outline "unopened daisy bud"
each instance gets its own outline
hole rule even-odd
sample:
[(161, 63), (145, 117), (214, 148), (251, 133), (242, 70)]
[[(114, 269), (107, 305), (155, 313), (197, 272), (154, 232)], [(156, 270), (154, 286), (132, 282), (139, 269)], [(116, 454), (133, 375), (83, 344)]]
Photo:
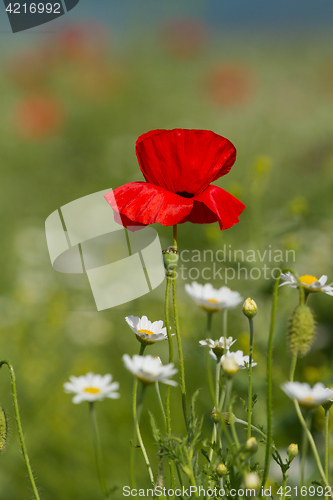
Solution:
[(289, 461), (291, 462), (297, 455), (298, 453), (298, 445), (293, 443), (289, 445), (287, 449)]
[(258, 450), (258, 446), (257, 439), (254, 437), (252, 437), (248, 439), (245, 444), (245, 450), (250, 453), (254, 454)]
[(5, 411), (1, 405), (0, 406), (0, 452), (2, 452), (6, 446), (8, 434), (8, 426), (7, 419)]
[(216, 424), (220, 422), (221, 414), (218, 410), (214, 407), (211, 413), (211, 417), (214, 423)]
[(163, 250), (162, 251), (164, 266), (165, 268), (167, 273), (171, 273), (177, 266), (179, 258), (179, 252), (175, 249), (172, 247), (168, 247), (167, 249)]
[(251, 472), (245, 476), (244, 481), (245, 488), (257, 490), (260, 486), (261, 483), (260, 478), (258, 474), (254, 472)]
[(219, 463), (216, 468), (216, 472), (219, 477), (222, 477), (226, 475), (228, 471), (226, 465), (223, 463)]
[(288, 336), (289, 351), (292, 356), (297, 356), (302, 357), (306, 355), (310, 349), (315, 335), (315, 321), (311, 309), (305, 303), (297, 306), (293, 312), (289, 323)]
[(228, 377), (232, 377), (234, 375), (239, 371), (239, 367), (237, 363), (234, 358), (235, 357), (230, 356), (226, 356), (222, 363), (222, 367), (224, 372)]
[(242, 308), (244, 314), (248, 319), (252, 319), (257, 313), (258, 309), (256, 302), (252, 299), (251, 298), (247, 298), (244, 302), (243, 306), (243, 310)]

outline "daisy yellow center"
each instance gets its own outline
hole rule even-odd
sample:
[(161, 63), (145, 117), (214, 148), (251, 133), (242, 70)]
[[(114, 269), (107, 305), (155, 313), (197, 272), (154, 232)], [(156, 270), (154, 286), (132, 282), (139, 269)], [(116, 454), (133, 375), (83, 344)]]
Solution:
[(152, 335), (155, 333), (151, 331), (146, 329), (142, 329), (137, 331), (140, 333), (143, 333), (148, 335)]
[(208, 299), (209, 304), (210, 303), (214, 303), (212, 304), (217, 303), (218, 303), (218, 300), (214, 299)]
[(313, 396), (308, 396), (304, 398), (303, 397), (303, 402), (306, 403), (313, 403), (315, 400)]
[(86, 392), (90, 394), (97, 394), (101, 392), (102, 391), (98, 388), (94, 387), (87, 387), (83, 390)]
[(309, 286), (314, 283), (319, 281), (318, 280), (316, 277), (309, 275), (303, 275), (305, 276), (301, 276), (300, 279), (301, 283), (307, 286)]

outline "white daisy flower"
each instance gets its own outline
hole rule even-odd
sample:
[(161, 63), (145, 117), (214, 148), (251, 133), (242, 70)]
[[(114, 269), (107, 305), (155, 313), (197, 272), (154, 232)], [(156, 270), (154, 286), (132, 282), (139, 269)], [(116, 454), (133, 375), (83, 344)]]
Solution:
[[(319, 292), (323, 292), (329, 295), (333, 296), (333, 282), (326, 286), (327, 279), (326, 275), (321, 276), (318, 280), (316, 277), (309, 275), (305, 275), (300, 277), (300, 279), (302, 286), (307, 292), (312, 293)], [(278, 286), (288, 285), (292, 288), (298, 288), (298, 281), (292, 273), (288, 271), (288, 272), (281, 274), (281, 278), (284, 282)]]
[(236, 341), (236, 339), (233, 339), (231, 336), (225, 339), (223, 336), (216, 340), (208, 339), (204, 340), (200, 340), (199, 343), (202, 346), (208, 346), (213, 352), (216, 356), (220, 357), (223, 355), (225, 348), (228, 352), (230, 348)]
[(121, 396), (116, 392), (119, 388), (119, 383), (115, 382), (111, 383), (112, 379), (112, 375), (108, 374), (103, 376), (90, 372), (85, 375), (77, 377), (73, 376), (70, 376), (70, 382), (66, 382), (64, 385), (65, 392), (75, 394), (72, 400), (75, 405), (84, 401), (92, 402), (102, 400), (105, 398), (116, 399)]
[(296, 399), (301, 406), (308, 408), (314, 408), (321, 405), (326, 403), (333, 398), (333, 390), (327, 388), (321, 383), (317, 383), (311, 388), (309, 384), (305, 383), (295, 382), (287, 382), (280, 387), (291, 399)]
[(135, 334), (137, 338), (141, 343), (145, 345), (149, 345), (154, 343), (158, 341), (164, 340), (168, 338), (167, 331), (165, 327), (163, 329), (163, 321), (159, 320), (160, 321), (150, 322), (146, 316), (142, 316), (142, 318), (131, 315), (131, 316), (124, 317), (127, 323)]
[[(231, 357), (235, 360), (237, 364), (239, 369), (246, 369), (249, 364), (249, 356), (247, 355), (244, 356), (243, 351), (240, 350), (234, 351), (233, 352), (227, 351), (226, 355), (221, 356), (221, 365), (223, 368), (223, 364), (226, 356)], [(213, 359), (217, 360), (216, 356), (213, 351), (210, 351), (210, 354)], [(256, 366), (258, 364), (252, 361), (252, 367)]]
[(184, 286), (187, 293), (200, 307), (209, 312), (217, 312), (223, 309), (227, 309), (235, 307), (240, 304), (243, 300), (241, 296), (238, 292), (230, 290), (228, 287), (224, 286), (219, 289), (215, 289), (211, 284), (207, 283), (205, 285), (201, 285), (194, 281), (191, 285), (187, 284)]
[(174, 368), (174, 364), (170, 363), (166, 365), (163, 365), (158, 357), (148, 356), (134, 355), (132, 359), (128, 354), (125, 354), (122, 359), (126, 368), (134, 374), (141, 381), (146, 384), (152, 384), (156, 382), (160, 382), (177, 387), (177, 382), (169, 379), (179, 370)]

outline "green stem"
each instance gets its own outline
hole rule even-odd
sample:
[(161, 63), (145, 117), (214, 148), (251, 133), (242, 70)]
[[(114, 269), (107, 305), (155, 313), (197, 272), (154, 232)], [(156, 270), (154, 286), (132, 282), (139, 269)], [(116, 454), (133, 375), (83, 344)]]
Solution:
[[(171, 333), (170, 328), (170, 321), (169, 312), (170, 296), (171, 284), (172, 278), (168, 273), (166, 276), (166, 282), (165, 305), (165, 322), (167, 333), (168, 338), (169, 356), (169, 363), (173, 363), (173, 346)], [(171, 387), (172, 386), (168, 385), (166, 393), (166, 427), (168, 436), (171, 436), (171, 414), (170, 407)], [(171, 483), (171, 489), (175, 489), (175, 476), (174, 463), (170, 458), (169, 462)]]
[(224, 341), (224, 355), (226, 355), (227, 351), (227, 321), (228, 309), (224, 309), (222, 313), (222, 325)]
[[(325, 486), (330, 487), (330, 486), (324, 472), (316, 446), (312, 435), (309, 429), (308, 428), (299, 406), (298, 400), (294, 400), (294, 403), (297, 414), (303, 428), (306, 434), (313, 452), (316, 463), (322, 479), (325, 485)], [(333, 500), (333, 494), (332, 489), (330, 495)]]
[[(136, 465), (135, 460), (135, 451), (136, 447), (135, 443), (136, 439), (136, 431), (134, 421), (133, 422), (133, 429), (131, 446), (130, 451), (130, 481), (131, 489), (136, 489), (135, 470)], [(132, 402), (132, 406), (133, 408), (136, 404), (137, 395), (138, 381), (137, 377), (134, 377), (133, 389)], [(144, 344), (140, 344), (140, 348), (139, 355), (143, 355), (146, 347)]]
[[(308, 440), (306, 431), (303, 428), (303, 433), (301, 450), (300, 471), (300, 487), (305, 486), (304, 482), (305, 468), (306, 460), (308, 449)], [(312, 418), (311, 413), (309, 412), (305, 421), (307, 428), (311, 428), (311, 424)]]
[[(180, 373), (180, 380), (182, 396), (182, 405), (185, 423), (188, 430), (187, 404), (186, 400), (185, 371), (180, 332), (178, 312), (177, 305), (177, 273), (175, 268), (173, 274), (172, 286), (173, 296), (173, 309), (174, 313), (176, 334), (178, 350), (179, 355)], [(175, 250), (177, 250), (177, 224), (173, 228), (173, 245)]]
[[(220, 358), (218, 358), (216, 363), (215, 380), (215, 398), (214, 404), (215, 402), (215, 409), (218, 413), (219, 403), (220, 381)], [(216, 442), (217, 436), (218, 424), (214, 422), (211, 440), (213, 446)], [(209, 454), (209, 459), (210, 463), (212, 462), (213, 454), (214, 453), (213, 448), (211, 448)]]
[(156, 392), (160, 407), (163, 418), (164, 424), (167, 431), (168, 426), (167, 425), (167, 420), (166, 415), (163, 404), (161, 396), (158, 382), (155, 382), (155, 386)]
[(93, 438), (95, 455), (98, 475), (101, 488), (105, 498), (109, 498), (109, 492), (106, 484), (104, 468), (100, 439), (99, 431), (97, 422), (96, 417), (94, 402), (89, 402), (89, 410), (92, 428), (93, 434)]
[(248, 404), (248, 440), (251, 436), (252, 413), (252, 368), (253, 346), (253, 319), (249, 318), (250, 339), (249, 348), (249, 383)]
[(291, 364), (290, 372), (289, 381), (293, 382), (294, 381), (294, 377), (297, 361), (297, 354), (293, 356)]
[(155, 488), (155, 482), (152, 470), (149, 459), (143, 441), (139, 425), (139, 422), (142, 410), (143, 405), (143, 401), (146, 384), (142, 384), (142, 388), (138, 403), (137, 405), (136, 398), (133, 401), (133, 418), (137, 436), (138, 440), (148, 471), (148, 472), (152, 486)]
[(40, 499), (33, 475), (25, 443), (23, 431), (20, 417), (18, 403), (17, 394), (15, 373), (12, 364), (8, 361), (4, 360), (0, 362), (0, 370), (3, 365), (5, 365), (8, 367), (11, 379), (12, 391), (13, 403), (15, 415), (16, 422), (19, 436), (23, 458), (27, 469), (28, 475), (33, 492), (36, 500), (40, 500)]
[(272, 433), (272, 417), (273, 413), (272, 404), (272, 370), (273, 348), (273, 343), (277, 306), (279, 284), (281, 273), (289, 272), (293, 273), (295, 277), (298, 281), (300, 297), (300, 303), (304, 303), (304, 291), (298, 276), (292, 269), (285, 268), (279, 271), (275, 281), (272, 306), (271, 318), (267, 352), (267, 438), (265, 454), (265, 459), (264, 470), (261, 487), (259, 491), (259, 497), (262, 497), (262, 490), (265, 486), (269, 470), (271, 453)]
[(329, 418), (330, 406), (329, 408), (325, 408), (325, 475), (328, 482), (329, 476)]
[[(206, 351), (206, 362), (207, 374), (208, 386), (211, 398), (214, 405), (215, 407), (216, 403), (214, 393), (214, 388), (212, 375), (211, 366), (210, 352), (210, 348), (207, 344)], [(211, 335), (211, 331), (212, 319), (213, 313), (208, 311), (207, 312), (207, 316), (206, 335), (206, 339), (209, 339)]]

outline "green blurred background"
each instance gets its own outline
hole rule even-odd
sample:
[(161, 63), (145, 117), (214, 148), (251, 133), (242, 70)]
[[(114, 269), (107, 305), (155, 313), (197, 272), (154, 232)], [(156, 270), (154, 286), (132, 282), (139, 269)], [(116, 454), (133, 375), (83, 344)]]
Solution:
[[(61, 386), (72, 375), (110, 372), (120, 384), (121, 399), (104, 401), (97, 406), (109, 485), (122, 487), (128, 483), (132, 377), (122, 366), (121, 355), (138, 353), (139, 345), (124, 320), (125, 315), (146, 315), (152, 320), (163, 319), (164, 283), (150, 294), (125, 305), (98, 313), (85, 275), (61, 275), (51, 268), (44, 232), (44, 221), (56, 208), (86, 195), (142, 178), (135, 156), (135, 139), (152, 128), (207, 128), (230, 139), (237, 147), (238, 158), (231, 172), (216, 183), (243, 201), (247, 207), (236, 227), (221, 233), (217, 224), (206, 226), (186, 224), (179, 228), (179, 249), (218, 250), (229, 244), (233, 250), (295, 249), (296, 263), (289, 262), (300, 274), (327, 275), (333, 282), (332, 233), (333, 142), (332, 137), (333, 86), (333, 60), (332, 37), (320, 22), (314, 30), (266, 30), (265, 18), (259, 27), (220, 30), (215, 15), (203, 16), (197, 1), (194, 13), (190, 8), (157, 9), (148, 21), (140, 10), (142, 26), (135, 23), (135, 12), (116, 11), (124, 31), (92, 18), (75, 19), (74, 9), (69, 23), (55, 23), (54, 32), (17, 36), (12, 44), (2, 32), (0, 87), (0, 165), (1, 247), (0, 342), (1, 358), (10, 359), (16, 369), (19, 401), (29, 454), (43, 500), (72, 499), (91, 500), (101, 498), (96, 475), (87, 404), (73, 405)], [(179, 305), (189, 395), (201, 386), (197, 409), (205, 415), (203, 435), (209, 439), (211, 406), (205, 381), (204, 353), (197, 342), (205, 336), (205, 314), (191, 303), (184, 291), (186, 280), (179, 280)], [(275, 441), (282, 450), (301, 436), (291, 402), (278, 387), (287, 379), (290, 361), (286, 348), (285, 333), (289, 314), (297, 302), (297, 291), (282, 289), (277, 325), (274, 355)], [(311, 353), (298, 363), (296, 380), (332, 385), (333, 309), (332, 297), (316, 293), (309, 301), (315, 312), (318, 332)], [(265, 357), (273, 280), (259, 279), (235, 279), (227, 285), (256, 300), (260, 308), (256, 321), (254, 386), (260, 397), (254, 411), (254, 423), (265, 424)], [(0, 402), (6, 408), (11, 428), (7, 449), (0, 457), (0, 500), (22, 500), (31, 496), (14, 423), (9, 380), (5, 368), (1, 369)], [(229, 313), (229, 334), (239, 339), (234, 347), (248, 351), (247, 323), (239, 307)], [(184, 432), (180, 408), (180, 391), (176, 388), (172, 402), (174, 432)], [(150, 455), (157, 453), (150, 439), (148, 414), (144, 411), (142, 425)], [(234, 384), (240, 397), (246, 398), (247, 376), (240, 372)], [(144, 463), (137, 454), (138, 486), (148, 486)], [(156, 226), (163, 248), (171, 244), (171, 228)], [(313, 422), (317, 440), (322, 443), (323, 414), (319, 410)], [(167, 345), (157, 344), (148, 351), (167, 361)], [(147, 396), (147, 407), (159, 416), (153, 389)], [(215, 314), (213, 339), (221, 336), (221, 317)], [(309, 477), (317, 478), (315, 467), (309, 456)], [(281, 480), (278, 471), (272, 466), (270, 481)], [(244, 410), (237, 401), (236, 415), (244, 419)], [(213, 262), (192, 264), (197, 267), (213, 267)], [(260, 268), (262, 262), (241, 264)], [(297, 463), (291, 476), (297, 482)], [(216, 288), (226, 284), (215, 279)], [(238, 265), (232, 262), (223, 264), (229, 267)]]

